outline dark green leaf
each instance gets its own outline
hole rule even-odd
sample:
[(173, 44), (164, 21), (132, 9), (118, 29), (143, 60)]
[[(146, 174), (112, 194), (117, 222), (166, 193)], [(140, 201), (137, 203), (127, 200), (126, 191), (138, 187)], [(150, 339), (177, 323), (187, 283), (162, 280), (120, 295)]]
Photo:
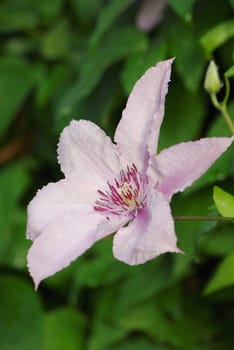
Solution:
[(153, 344), (147, 340), (143, 340), (143, 339), (141, 340), (127, 341), (123, 343), (124, 344), (112, 348), (112, 347), (108, 350), (168, 350), (168, 348), (163, 346)]
[(200, 251), (213, 256), (223, 256), (228, 254), (234, 251), (233, 227), (233, 224), (216, 224), (216, 226), (208, 232), (202, 234), (199, 240), (199, 249)]
[(106, 69), (111, 65), (127, 56), (135, 51), (145, 50), (147, 46), (147, 41), (145, 35), (132, 28), (125, 28), (117, 32), (111, 33), (107, 41), (106, 41), (96, 50), (90, 50), (85, 60), (81, 66), (80, 77), (78, 81), (69, 89), (59, 104), (58, 109), (58, 119), (57, 121), (59, 129), (69, 121), (76, 112), (76, 106), (86, 97), (90, 94), (101, 78)]
[(87, 350), (101, 350), (106, 349), (106, 350), (110, 348), (110, 346), (115, 344), (125, 336), (126, 332), (123, 328), (116, 326), (117, 325), (106, 324), (102, 322), (97, 322), (96, 324), (95, 322), (95, 327), (91, 337), (89, 338)]
[(229, 39), (234, 36), (234, 20), (232, 19), (227, 21), (226, 21), (219, 24), (205, 33), (201, 38), (200, 40), (202, 47), (203, 45), (204, 50), (208, 57), (210, 57), (214, 50), (215, 50), (221, 46)]
[(112, 251), (112, 244), (113, 238), (111, 237), (97, 243), (89, 253), (94, 254), (94, 258), (87, 260), (83, 260), (79, 267), (79, 271), (77, 274), (77, 284), (83, 286), (96, 287), (110, 284), (124, 278), (129, 272), (128, 267), (124, 264), (120, 264), (113, 258)]
[(90, 24), (90, 23), (95, 17), (98, 13), (98, 11), (101, 7), (101, 6), (104, 1), (105, 0), (94, 0), (96, 1), (90, 0), (78, 0), (80, 1), (74, 0), (70, 0), (72, 7), (73, 10), (77, 18), (81, 24), (85, 27)]
[(201, 80), (203, 76), (204, 72), (205, 62), (203, 53), (201, 48), (195, 31), (193, 26), (178, 19), (172, 16), (167, 19), (164, 24), (163, 31), (167, 41), (171, 56), (176, 58), (175, 63), (175, 67), (181, 77), (186, 88), (192, 92), (197, 91), (200, 86)]
[(59, 13), (61, 9), (63, 4), (63, 0), (49, 0), (51, 1), (45, 0), (41, 0), (37, 2), (35, 2), (35, 3), (37, 10), (39, 14), (43, 21), (50, 21), (56, 17)]
[[(2, 169), (0, 176), (0, 213), (1, 211), (0, 220), (0, 260), (6, 262), (4, 263), (9, 263), (12, 249), (15, 249), (18, 243), (23, 241), (23, 246), (26, 240), (25, 237), (25, 214), (20, 210), (19, 205), (21, 197), (26, 188), (28, 184), (28, 177), (24, 164), (16, 163)], [(21, 260), (25, 258), (25, 249), (18, 254), (21, 263), (21, 267), (25, 266), (25, 262)], [(21, 229), (23, 225), (23, 231), (18, 229), (19, 220), (21, 220)]]
[(234, 77), (234, 66), (230, 67), (225, 73), (225, 75), (227, 78), (231, 78)]
[(164, 120), (161, 129), (159, 141), (159, 150), (166, 148), (180, 142), (189, 141), (193, 140), (199, 132), (201, 127), (202, 119), (204, 115), (206, 106), (203, 96), (199, 93), (195, 94), (191, 94), (188, 90), (187, 91), (178, 79), (175, 84), (175, 80), (174, 80), (170, 82), (168, 94), (166, 100), (166, 107)]
[[(200, 221), (186, 220), (181, 221), (177, 220), (176, 223), (176, 231), (178, 238), (178, 245), (186, 254), (178, 254), (174, 255), (174, 272), (176, 276), (182, 276), (187, 273), (191, 263), (195, 261), (197, 256), (198, 251), (197, 250), (198, 248), (196, 244), (198, 235), (200, 230)], [(204, 188), (198, 191), (193, 192), (189, 195), (188, 191), (186, 196), (186, 192), (180, 195), (176, 195), (172, 204), (173, 211), (173, 215), (182, 215), (186, 216), (201, 215), (207, 215), (207, 208), (209, 208), (212, 203), (212, 190), (208, 188)]]
[(0, 31), (30, 30), (38, 26), (39, 20), (38, 15), (34, 6), (33, 2), (30, 0), (3, 0), (0, 4)]
[(65, 20), (61, 21), (61, 20), (57, 23), (43, 36), (42, 41), (42, 46), (41, 50), (43, 55), (47, 58), (53, 59), (62, 57), (66, 57), (70, 55), (71, 53), (72, 32), (70, 30), (68, 22)]
[(192, 11), (194, 4), (196, 0), (170, 0), (168, 1), (170, 5), (173, 9), (174, 9), (176, 13), (187, 21), (190, 21), (192, 18)]
[(229, 0), (229, 1), (233, 8), (234, 8), (234, 0)]
[(230, 253), (226, 258), (224, 258), (211, 278), (206, 286), (205, 290), (204, 291), (205, 294), (209, 294), (217, 291), (223, 288), (230, 286), (234, 284), (234, 253)]
[(48, 70), (44, 69), (42, 73), (38, 82), (36, 97), (36, 104), (37, 104), (39, 108), (41, 108), (45, 107), (47, 103), (49, 103), (53, 97), (54, 99), (55, 97), (58, 92), (59, 88), (63, 87), (64, 88), (71, 75), (71, 71), (70, 67), (64, 64), (59, 64), (55, 66), (54, 67), (54, 68)]
[(132, 2), (132, 0), (119, 1), (120, 0), (112, 0), (112, 1), (108, 3), (100, 10), (99, 15), (95, 29), (93, 34), (90, 39), (90, 45), (93, 47), (97, 45), (100, 41), (101, 38), (104, 33), (109, 30), (118, 16), (119, 16), (129, 7)]
[(44, 319), (44, 343), (43, 350), (53, 350), (51, 349), (62, 350), (66, 349), (73, 350), (82, 349), (84, 346), (84, 319), (82, 315), (75, 310), (67, 308), (62, 308), (45, 314)]
[[(210, 323), (209, 313), (205, 309), (201, 302), (199, 304), (194, 300), (191, 301), (186, 297), (181, 300), (181, 296), (176, 289), (173, 288), (157, 295), (145, 302), (138, 305), (119, 317), (118, 322), (121, 326), (129, 331), (137, 330), (137, 331), (146, 333), (150, 338), (163, 344), (169, 344), (177, 347), (180, 349), (190, 349), (192, 345), (199, 344), (202, 339), (212, 334), (215, 328)], [(188, 331), (193, 328), (193, 332)]]
[(1, 350), (33, 350), (31, 349), (42, 350), (42, 310), (37, 295), (33, 289), (32, 284), (30, 285), (21, 279), (7, 275), (0, 277), (0, 297), (1, 301), (0, 306), (0, 328)]
[[(124, 315), (156, 294), (175, 284), (175, 279), (172, 273), (171, 261), (167, 255), (162, 257), (159, 257), (155, 260), (148, 263), (142, 266), (131, 267), (126, 270), (126, 276), (119, 282), (117, 282), (104, 289), (99, 296), (98, 302), (95, 309), (95, 319), (96, 323), (100, 322), (101, 320), (108, 321), (112, 324), (118, 322), (119, 318)], [(117, 261), (116, 265), (121, 263)]]
[(143, 52), (135, 53), (129, 57), (126, 61), (126, 63), (121, 75), (121, 78), (126, 95), (129, 95), (134, 85), (139, 78), (143, 75), (146, 70), (152, 66), (154, 66), (157, 62), (166, 58), (167, 48), (166, 44), (162, 41), (158, 41), (155, 45)]
[(22, 60), (16, 58), (6, 57), (2, 57), (0, 60), (0, 106), (1, 106), (0, 113), (0, 137), (4, 133), (9, 125), (12, 121), (20, 107), (34, 85), (38, 77), (39, 72), (39, 67), (31, 65)]

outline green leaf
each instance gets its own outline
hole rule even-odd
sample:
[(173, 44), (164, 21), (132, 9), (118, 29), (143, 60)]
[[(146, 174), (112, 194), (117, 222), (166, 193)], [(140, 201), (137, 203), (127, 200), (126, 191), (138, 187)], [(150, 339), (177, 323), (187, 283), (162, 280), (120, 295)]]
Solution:
[(87, 350), (98, 350), (109, 349), (111, 345), (114, 345), (126, 335), (126, 330), (123, 329), (123, 328), (116, 325), (108, 324), (99, 321), (95, 323), (95, 325), (94, 330), (92, 334), (89, 339), (88, 343)]
[(213, 198), (217, 208), (220, 214), (225, 217), (233, 217), (234, 219), (234, 196), (233, 196), (227, 192), (216, 186), (215, 185), (213, 192)]
[(113, 238), (111, 237), (99, 242), (91, 249), (90, 253), (96, 257), (93, 259), (84, 259), (78, 268), (79, 272), (77, 275), (77, 285), (88, 287), (86, 286), (93, 287), (104, 286), (115, 282), (119, 280), (124, 278), (129, 272), (128, 267), (124, 264), (119, 264), (113, 257), (112, 250)]
[(12, 37), (12, 38), (5, 42), (4, 48), (4, 52), (6, 56), (23, 56), (32, 52), (37, 46), (37, 41), (31, 38), (27, 37)]
[(94, 30), (93, 35), (91, 35), (90, 40), (90, 46), (93, 47), (98, 45), (103, 34), (108, 31), (111, 27), (116, 19), (129, 7), (132, 2), (132, 0), (119, 1), (120, 0), (112, 0), (112, 1), (108, 3), (100, 10), (98, 19), (97, 20), (97, 24)]
[[(175, 284), (175, 279), (172, 273), (172, 268), (171, 259), (165, 255), (150, 262), (146, 265), (133, 267), (125, 271), (129, 272), (120, 281), (110, 285), (102, 290), (99, 295), (98, 302), (95, 306), (95, 323), (99, 323), (100, 321), (107, 322), (110, 324), (118, 324), (118, 320), (124, 315), (145, 301), (158, 293)], [(116, 260), (116, 265), (121, 263)]]
[(222, 261), (219, 265), (217, 269), (209, 281), (205, 288), (204, 293), (205, 294), (207, 295), (217, 291), (223, 288), (230, 286), (234, 284), (234, 253), (232, 253), (229, 255), (224, 259)]
[[(230, 133), (230, 131), (224, 118), (222, 114), (220, 113), (219, 112), (213, 123), (211, 123), (210, 127), (207, 134), (208, 137), (215, 137), (220, 136), (224, 137), (231, 136)], [(232, 119), (234, 119), (234, 102), (231, 102), (228, 106), (228, 111)]]
[(61, 87), (65, 88), (66, 85), (68, 80), (69, 79), (72, 72), (70, 66), (66, 65), (63, 62), (62, 64), (58, 64), (51, 68), (43, 70), (43, 71), (38, 82), (38, 84), (36, 94), (36, 105), (40, 108), (41, 108), (45, 107), (48, 102), (57, 95), (58, 91)]
[[(198, 179), (192, 187), (192, 190), (201, 187), (205, 185), (214, 184), (215, 182), (225, 180), (229, 176), (231, 176), (234, 170), (233, 165), (234, 167), (234, 160), (233, 145), (231, 145), (214, 164), (208, 170), (200, 179)], [(208, 130), (207, 137), (225, 137), (229, 136), (230, 132), (226, 123), (222, 115), (219, 113), (215, 120)], [(234, 105), (232, 102), (228, 108), (231, 116), (234, 115)]]
[[(11, 256), (12, 249), (21, 241), (26, 241), (25, 236), (25, 212), (21, 210), (19, 206), (21, 198), (28, 184), (29, 179), (27, 174), (26, 169), (23, 163), (14, 163), (2, 169), (0, 175), (0, 210), (1, 214), (0, 219), (0, 261), (3, 261), (8, 264)], [(20, 259), (22, 268), (22, 260), (25, 256), (23, 251)], [(19, 230), (19, 218), (21, 221), (21, 229), (23, 227), (22, 231)], [(25, 267), (25, 260), (23, 263)]]
[(39, 71), (39, 67), (31, 65), (22, 60), (16, 58), (8, 57), (2, 57), (0, 60), (0, 104), (1, 108), (0, 113), (0, 135), (1, 137), (12, 121), (20, 107), (34, 85), (38, 77)]
[(83, 116), (94, 122), (106, 131), (109, 135), (113, 134), (114, 125), (113, 124), (113, 117), (116, 108), (119, 115), (119, 103), (122, 102), (122, 97), (119, 86), (119, 81), (115, 77), (119, 75), (119, 71), (118, 67), (110, 67), (107, 72), (105, 72), (101, 80), (96, 88), (92, 92), (90, 95), (80, 102), (77, 108), (78, 114), (79, 116)]
[(146, 49), (148, 44), (145, 34), (141, 33), (133, 28), (125, 28), (110, 34), (107, 40), (96, 50), (90, 50), (81, 66), (80, 77), (78, 81), (70, 88), (60, 102), (58, 106), (57, 119), (58, 129), (65, 126), (72, 117), (77, 114), (76, 108), (83, 99), (89, 95), (101, 79), (103, 74), (110, 66), (134, 52)]
[(163, 26), (163, 33), (172, 57), (176, 57), (175, 61), (174, 66), (181, 77), (185, 86), (189, 91), (193, 92), (197, 91), (200, 87), (201, 80), (203, 77), (204, 72), (204, 68), (206, 64), (202, 50), (202, 49), (199, 43), (198, 38), (193, 26), (180, 20), (180, 19), (174, 16), (170, 16), (164, 21)]
[[(198, 235), (200, 231), (200, 222), (198, 221), (186, 220), (182, 221), (178, 220), (179, 221), (175, 221), (176, 232), (178, 237), (178, 245), (186, 254), (176, 254), (173, 256), (174, 260), (174, 273), (177, 278), (182, 276), (187, 275), (188, 271), (190, 268), (191, 263), (193, 263), (197, 255), (197, 246), (196, 244)], [(208, 209), (212, 203), (211, 192), (210, 187), (206, 187), (191, 193), (190, 194), (188, 190), (181, 194), (176, 195), (172, 203), (173, 215), (183, 215), (187, 216), (196, 215), (206, 215)]]
[(14, 213), (14, 217), (11, 223), (10, 231), (6, 231), (9, 240), (8, 244), (5, 248), (5, 253), (2, 258), (4, 265), (9, 266), (16, 269), (25, 270), (26, 268), (27, 257), (28, 251), (32, 243), (32, 242), (26, 239), (25, 229), (26, 227), (26, 211), (20, 208), (21, 210), (17, 209)]
[(223, 223), (218, 224), (216, 223), (215, 227), (208, 232), (202, 233), (200, 237), (199, 238), (199, 252), (200, 250), (203, 254), (205, 253), (212, 256), (223, 256), (229, 254), (234, 251), (233, 227), (233, 224), (228, 223), (230, 224)]
[(137, 340), (133, 340), (124, 342), (122, 345), (119, 345), (115, 347), (112, 347), (108, 350), (168, 350), (168, 348), (160, 345), (153, 344), (150, 342), (146, 340), (142, 339), (138, 340), (137, 338)]
[(33, 2), (30, 0), (3, 0), (0, 4), (0, 31), (5, 31), (26, 30), (30, 30), (34, 28), (38, 25), (39, 20), (38, 15), (34, 6)]
[(213, 52), (214, 51), (221, 46), (229, 39), (234, 36), (234, 21), (233, 19), (221, 23), (209, 30), (201, 37), (200, 41), (207, 56), (210, 57)]
[[(163, 344), (169, 344), (179, 349), (190, 349), (192, 345), (199, 344), (202, 339), (209, 334), (211, 336), (215, 328), (210, 323), (210, 319), (209, 315), (201, 302), (199, 303), (194, 300), (190, 300), (184, 296), (181, 300), (181, 295), (176, 287), (172, 288), (161, 293), (157, 294), (152, 298), (145, 302), (137, 305), (118, 318), (118, 323), (129, 332), (134, 331), (143, 332), (152, 339)], [(193, 332), (188, 331), (193, 328)]]
[(42, 46), (41, 51), (45, 58), (53, 59), (58, 58), (69, 56), (71, 49), (72, 33), (71, 33), (68, 22), (65, 20), (60, 21), (58, 22), (47, 32), (45, 34), (42, 38)]
[(45, 314), (44, 319), (44, 343), (43, 350), (53, 350), (51, 349), (62, 350), (67, 349), (71, 350), (75, 350), (84, 348), (84, 325), (85, 325), (83, 316), (75, 310), (63, 307), (64, 308), (49, 312)]
[(63, 2), (63, 0), (49, 0), (51, 1), (45, 0), (35, 1), (35, 5), (40, 16), (42, 20), (48, 22), (55, 18), (58, 15), (62, 8)]
[(126, 61), (125, 66), (121, 74), (121, 79), (126, 95), (129, 95), (133, 87), (136, 82), (144, 73), (147, 69), (155, 65), (159, 61), (165, 59), (167, 54), (167, 47), (165, 41), (158, 41), (155, 45), (150, 47), (150, 48), (143, 52), (139, 52), (135, 53), (129, 57)]
[(0, 301), (1, 299), (0, 308), (0, 328), (1, 350), (33, 350), (31, 349), (42, 350), (42, 309), (37, 295), (33, 289), (32, 284), (30, 285), (21, 279), (8, 275), (2, 275), (0, 278)]
[(225, 75), (227, 78), (231, 78), (234, 77), (234, 65), (228, 69), (225, 73)]
[(101, 7), (104, 0), (94, 0), (96, 1), (90, 0), (78, 0), (80, 1), (74, 0), (70, 0), (71, 5), (73, 11), (79, 22), (79, 24), (82, 24), (82, 26), (86, 27), (91, 24), (90, 23), (98, 14), (98, 12)]
[(185, 19), (186, 21), (190, 21), (192, 18), (192, 10), (196, 0), (168, 0), (168, 1), (170, 5), (178, 15)]
[(229, 0), (230, 3), (233, 8), (234, 8), (234, 0)]
[(180, 142), (193, 140), (199, 132), (201, 127), (202, 121), (205, 111), (205, 105), (204, 96), (198, 93), (194, 94), (190, 93), (183, 85), (180, 80), (177, 79), (176, 83), (171, 82), (166, 100), (166, 106), (165, 117), (161, 129), (159, 141), (159, 151), (165, 148)]

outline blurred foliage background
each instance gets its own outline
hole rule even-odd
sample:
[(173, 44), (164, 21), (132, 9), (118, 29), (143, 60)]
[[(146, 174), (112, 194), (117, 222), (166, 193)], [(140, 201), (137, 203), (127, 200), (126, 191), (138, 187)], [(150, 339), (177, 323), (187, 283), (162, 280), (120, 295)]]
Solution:
[[(186, 255), (164, 255), (142, 266), (130, 267), (112, 259), (112, 237), (99, 242), (68, 268), (45, 280), (36, 293), (26, 267), (26, 255), (31, 243), (25, 240), (26, 207), (38, 188), (62, 177), (56, 158), (56, 147), (60, 132), (70, 119), (91, 119), (112, 136), (133, 84), (146, 69), (162, 59), (176, 56), (166, 106), (166, 114), (160, 138), (160, 149), (182, 141), (193, 140), (205, 136), (229, 136), (230, 132), (220, 116), (212, 106), (208, 96), (203, 89), (203, 78), (210, 58), (216, 59), (221, 74), (234, 64), (234, 0), (137, 0), (0, 0), (0, 165), (0, 350), (217, 350), (232, 349), (234, 342), (234, 247), (233, 224), (189, 221), (175, 222), (180, 246)], [(172, 203), (174, 215), (206, 215), (217, 214), (212, 197), (214, 183), (233, 194), (234, 166), (233, 148), (230, 148), (203, 177), (184, 193), (176, 195)], [(234, 103), (230, 98), (229, 111), (234, 118)]]

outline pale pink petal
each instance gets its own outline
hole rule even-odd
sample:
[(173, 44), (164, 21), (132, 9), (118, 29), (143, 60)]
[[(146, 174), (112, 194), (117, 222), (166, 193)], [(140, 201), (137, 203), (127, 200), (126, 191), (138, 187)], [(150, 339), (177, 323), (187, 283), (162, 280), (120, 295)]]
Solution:
[(135, 219), (126, 227), (121, 228), (116, 234), (114, 238), (113, 251), (115, 257), (119, 260), (131, 265), (143, 264), (147, 261), (152, 259), (161, 254), (168, 252), (181, 252), (176, 245), (177, 240), (174, 229), (174, 223), (168, 203), (162, 196), (162, 195), (154, 191), (149, 207), (139, 212)]
[(164, 113), (164, 108), (165, 98), (168, 88), (168, 82), (170, 78), (172, 59), (160, 62), (156, 66), (149, 69), (136, 83), (130, 95), (125, 109), (123, 112), (122, 117), (117, 127), (114, 138), (117, 143), (122, 154), (126, 156), (129, 161), (137, 166), (140, 171), (144, 170), (146, 168), (148, 160), (148, 154), (152, 154), (156, 152), (157, 145), (160, 128)]
[(141, 30), (147, 32), (154, 28), (155, 26), (159, 24), (162, 18), (164, 10), (167, 4), (167, 0), (143, 0), (142, 3), (139, 13), (137, 14), (136, 23), (137, 27)]
[(43, 279), (54, 274), (67, 266), (79, 256), (92, 246), (96, 241), (111, 233), (120, 227), (126, 220), (115, 218), (111, 221), (104, 218), (94, 213), (93, 215), (82, 215), (74, 211), (72, 212), (66, 212), (64, 215), (56, 217), (44, 230), (41, 234), (34, 242), (28, 253), (28, 265), (29, 271), (34, 281), (36, 289)]
[(58, 147), (58, 159), (62, 170), (66, 177), (76, 176), (81, 181), (95, 182), (98, 187), (105, 182), (107, 178), (112, 178), (114, 174), (118, 174), (120, 167), (119, 162), (118, 151), (116, 145), (112, 143), (111, 139), (96, 125), (89, 121), (83, 120), (77, 121), (73, 120), (63, 131), (61, 135)]
[(31, 201), (28, 206), (27, 213), (28, 211), (27, 232), (27, 238), (34, 240), (44, 229), (48, 224), (50, 222), (59, 215), (64, 215), (66, 212), (75, 210), (81, 212), (85, 212), (88, 216), (88, 213), (93, 211), (94, 204), (98, 195), (95, 183), (88, 183), (84, 184), (79, 182), (76, 178), (64, 179), (56, 183), (51, 183), (39, 190), (36, 195)]
[(150, 161), (151, 164), (149, 170), (149, 177), (155, 177), (157, 182), (157, 190), (162, 193), (169, 200), (173, 194), (179, 191), (183, 191), (188, 186), (189, 186), (205, 172), (221, 155), (230, 145), (233, 141), (234, 137), (215, 137), (213, 138), (206, 138), (193, 142), (189, 142), (181, 143), (164, 150), (156, 156), (153, 156)]

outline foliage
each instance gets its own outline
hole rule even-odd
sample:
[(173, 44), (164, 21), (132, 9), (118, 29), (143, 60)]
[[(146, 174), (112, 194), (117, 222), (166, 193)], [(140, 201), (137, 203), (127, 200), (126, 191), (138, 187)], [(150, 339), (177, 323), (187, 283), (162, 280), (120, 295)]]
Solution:
[[(58, 350), (62, 349), (107, 350), (196, 350), (219, 350), (230, 349), (234, 343), (233, 325), (234, 243), (233, 223), (185, 221), (176, 223), (179, 245), (185, 251), (184, 255), (164, 255), (142, 266), (129, 267), (113, 259), (111, 251), (111, 237), (99, 242), (87, 253), (63, 271), (43, 282), (36, 293), (26, 267), (26, 254), (31, 242), (25, 240), (26, 206), (38, 188), (62, 177), (56, 162), (56, 145), (61, 129), (72, 119), (84, 118), (94, 121), (112, 135), (133, 84), (148, 67), (165, 58), (176, 56), (166, 107), (166, 113), (160, 140), (160, 149), (176, 143), (206, 136), (229, 136), (229, 130), (210, 102), (209, 97), (203, 89), (203, 81), (208, 61), (212, 58), (218, 63), (220, 75), (233, 76), (234, 0), (169, 0), (160, 24), (149, 33), (142, 32), (136, 27), (135, 20), (142, 1), (90, 0), (2, 0), (0, 4), (0, 27), (1, 45), (0, 72), (0, 201), (0, 338), (1, 350)], [(176, 195), (173, 202), (173, 215), (217, 215), (212, 199), (212, 189), (215, 184), (214, 199), (221, 216), (233, 216), (233, 197), (234, 163), (233, 148), (230, 148), (202, 178), (184, 193)], [(229, 111), (234, 119), (234, 105), (230, 100)]]

